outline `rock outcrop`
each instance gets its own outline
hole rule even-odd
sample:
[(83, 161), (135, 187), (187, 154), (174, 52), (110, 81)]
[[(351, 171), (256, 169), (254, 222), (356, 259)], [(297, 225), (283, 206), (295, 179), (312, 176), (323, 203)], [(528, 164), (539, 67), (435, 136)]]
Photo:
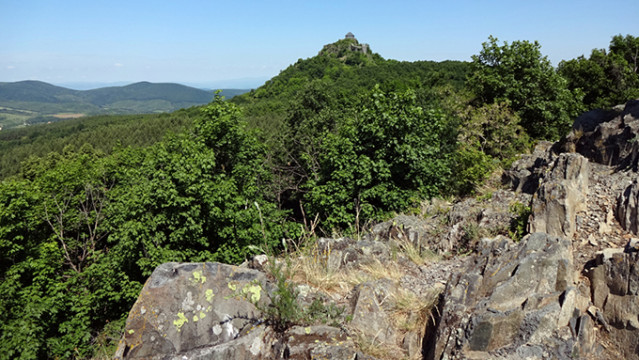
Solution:
[(507, 354), (536, 359), (557, 358), (570, 358), (574, 353), (587, 354), (592, 351), (591, 337), (583, 334), (592, 331), (592, 326), (580, 330), (575, 326), (588, 306), (587, 294), (580, 293), (575, 286), (575, 275), (573, 271), (571, 241), (541, 233), (533, 233), (517, 244), (504, 237), (482, 240), (479, 252), (462, 272), (452, 276), (443, 295), (442, 319), (433, 345), (431, 357), (436, 359), (491, 358)]
[(628, 101), (625, 106), (608, 111), (602, 110), (594, 110), (579, 117), (573, 126), (573, 131), (560, 142), (557, 147), (562, 151), (575, 152), (580, 154), (594, 162), (610, 166), (617, 166), (622, 165), (626, 167), (632, 165), (636, 167), (636, 163), (631, 165), (632, 160), (637, 158), (633, 144), (639, 133), (639, 100)]
[(552, 150), (553, 144), (546, 141), (541, 141), (535, 148), (532, 154), (523, 155), (512, 164), (511, 168), (505, 171), (502, 177), (502, 182), (506, 185), (510, 186), (514, 191), (533, 194), (537, 191), (540, 181), (543, 176), (543, 172), (556, 156)]
[(585, 211), (588, 187), (589, 165), (588, 160), (579, 154), (563, 153), (555, 160), (548, 174), (534, 196), (532, 204), (532, 216), (529, 224), (531, 232), (544, 232), (556, 236), (562, 236), (572, 240), (576, 227), (576, 212)]
[(591, 311), (595, 313), (604, 328), (609, 334), (609, 340), (618, 351), (627, 359), (638, 357), (639, 341), (639, 253), (636, 245), (638, 241), (634, 240), (624, 249), (607, 249), (599, 253), (595, 260), (595, 266), (587, 270), (586, 273), (591, 282), (592, 300), (594, 307)]
[(639, 233), (639, 182), (637, 178), (635, 181), (624, 190), (619, 196), (617, 200), (616, 217), (622, 228), (635, 234)]
[[(272, 287), (267, 283), (265, 275), (260, 272), (217, 263), (166, 263), (156, 269), (146, 283), (128, 318), (123, 338), (116, 353), (115, 359), (162, 359), (169, 357), (185, 356), (190, 359), (218, 358), (235, 359), (273, 359), (273, 354), (270, 344), (274, 339), (274, 333), (271, 329), (259, 324), (260, 312), (250, 300), (256, 303), (268, 301), (263, 291)], [(237, 295), (248, 295), (248, 298)]]

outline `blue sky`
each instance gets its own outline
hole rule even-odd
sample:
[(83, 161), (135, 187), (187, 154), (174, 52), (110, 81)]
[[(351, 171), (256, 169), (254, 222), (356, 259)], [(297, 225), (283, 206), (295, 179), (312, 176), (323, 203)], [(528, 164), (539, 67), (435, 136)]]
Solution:
[(421, 60), (470, 60), (470, 56), (478, 52), (491, 33), (502, 41), (539, 40), (543, 52), (556, 66), (560, 60), (589, 54), (593, 48), (607, 48), (612, 36), (618, 34), (639, 36), (637, 0), (527, 1), (411, 1), (340, 0), (306, 1), (181, 0), (75, 1), (0, 0), (0, 81), (40, 80), (57, 84), (82, 83), (126, 83), (139, 81), (174, 82), (213, 87), (226, 87), (230, 85), (257, 86), (300, 58), (315, 56), (323, 45), (341, 39), (349, 31), (385, 58), (410, 61)]

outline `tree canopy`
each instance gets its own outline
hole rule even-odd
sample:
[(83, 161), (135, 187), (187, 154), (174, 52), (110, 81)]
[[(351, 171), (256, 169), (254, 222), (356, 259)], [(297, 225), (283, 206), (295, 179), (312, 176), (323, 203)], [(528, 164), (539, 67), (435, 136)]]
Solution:
[(612, 38), (608, 52), (604, 49), (593, 49), (588, 59), (583, 56), (571, 60), (563, 61), (559, 64), (559, 73), (567, 79), (569, 88), (580, 91), (584, 93), (583, 103), (587, 109), (608, 108), (639, 97), (639, 74), (638, 70), (639, 52), (639, 37), (617, 35)]
[(539, 139), (556, 139), (567, 131), (572, 124), (572, 120), (582, 110), (580, 105), (581, 97), (579, 92), (569, 90), (565, 79), (555, 71), (547, 57), (542, 55), (539, 42), (516, 41), (499, 45), (497, 38), (491, 36), (483, 45), (480, 53), (472, 57), (472, 74), (469, 78), (469, 87), (475, 92), (479, 104), (489, 104), (497, 102), (507, 102), (521, 120), (521, 124), (530, 136)]

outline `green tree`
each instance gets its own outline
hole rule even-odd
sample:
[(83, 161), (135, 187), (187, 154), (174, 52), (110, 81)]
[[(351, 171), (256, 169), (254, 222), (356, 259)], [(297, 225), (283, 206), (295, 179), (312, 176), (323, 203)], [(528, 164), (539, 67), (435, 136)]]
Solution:
[(114, 184), (110, 175), (108, 162), (88, 146), (77, 151), (67, 147), (62, 154), (53, 153), (45, 158), (30, 161), (25, 167), (26, 179), (6, 181), (0, 185), (0, 247), (2, 254), (0, 293), (0, 352), (10, 358), (32, 359), (37, 358), (84, 358), (92, 355), (91, 342), (108, 321), (120, 319), (137, 295), (140, 286), (129, 282), (125, 274), (111, 264), (106, 238), (105, 212), (108, 205), (107, 196)]
[(556, 139), (568, 130), (574, 117), (581, 111), (579, 93), (568, 90), (566, 82), (554, 69), (547, 58), (541, 54), (539, 42), (516, 41), (499, 46), (498, 39), (491, 36), (488, 42), (483, 43), (482, 52), (472, 57), (473, 72), (469, 79), (469, 85), (478, 97), (479, 105), (506, 101), (521, 119), (521, 124), (530, 136), (537, 139)]
[(416, 97), (412, 90), (403, 93), (383, 92), (377, 87), (364, 101), (360, 108), (334, 133), (326, 133), (319, 154), (319, 170), (306, 184), (308, 191), (306, 197), (310, 214), (319, 214), (325, 230), (353, 225), (358, 226), (366, 220), (378, 220), (390, 212), (403, 210), (421, 199), (438, 195), (450, 178), (450, 155), (454, 147), (455, 134), (449, 121), (439, 110), (425, 110), (415, 105)]
[(156, 266), (167, 261), (221, 261), (229, 263), (240, 263), (249, 253), (248, 245), (275, 246), (284, 235), (281, 227), (283, 215), (266, 196), (264, 189), (270, 175), (264, 165), (265, 149), (257, 139), (246, 129), (237, 106), (219, 98), (202, 110), (202, 117), (195, 123), (194, 134), (173, 137), (146, 150), (121, 153), (123, 163), (117, 178), (120, 185), (113, 193), (113, 204), (110, 213), (111, 234), (109, 241), (121, 251), (122, 266), (132, 274), (138, 274), (140, 280), (149, 275)]
[(639, 37), (635, 37), (629, 34), (624, 37), (620, 34), (613, 37), (610, 44), (609, 48), (611, 53), (616, 54), (622, 56), (629, 66), (630, 72), (637, 74), (639, 71)]
[(500, 161), (506, 161), (521, 153), (526, 151), (529, 144), (529, 140), (527, 135), (522, 127), (518, 116), (508, 107), (506, 103), (493, 103), (477, 108), (470, 108), (463, 118), (459, 131), (459, 135), (458, 140), (464, 145), (469, 145), (476, 148), (487, 155)]
[(639, 97), (639, 75), (637, 71), (637, 66), (639, 47), (639, 39), (629, 35), (624, 37), (618, 35), (613, 37), (609, 47), (609, 51), (602, 49), (593, 49), (589, 58), (581, 56), (576, 59), (560, 62), (558, 69), (560, 74), (567, 79), (569, 88), (584, 93), (583, 102), (587, 109), (602, 108), (609, 108), (618, 104), (622, 104), (631, 99)]

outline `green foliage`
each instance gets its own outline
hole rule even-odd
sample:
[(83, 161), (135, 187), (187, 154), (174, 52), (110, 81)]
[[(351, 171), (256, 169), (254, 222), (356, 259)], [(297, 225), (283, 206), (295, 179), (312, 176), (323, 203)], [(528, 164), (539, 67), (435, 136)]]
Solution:
[(448, 120), (437, 110), (425, 110), (415, 105), (415, 96), (413, 92), (397, 93), (386, 93), (376, 88), (365, 100), (354, 116), (341, 125), (337, 133), (326, 133), (321, 145), (318, 158), (319, 170), (308, 182), (306, 198), (311, 214), (319, 213), (326, 229), (342, 228), (350, 224), (357, 224), (364, 219), (379, 219), (392, 211), (400, 211), (407, 208), (420, 199), (434, 196), (444, 188), (450, 176), (450, 157), (454, 144), (454, 133)]
[(610, 44), (610, 52), (614, 54), (618, 55), (624, 58), (628, 65), (631, 71), (636, 74), (639, 72), (639, 37), (635, 37), (629, 34), (624, 37), (620, 34), (613, 37)]
[(427, 88), (449, 84), (458, 89), (464, 85), (469, 69), (468, 62), (452, 61), (437, 62), (431, 61), (401, 62), (393, 60), (386, 60), (369, 50), (367, 55), (362, 54), (355, 46), (352, 50), (351, 45), (358, 45), (355, 40), (345, 39), (328, 45), (316, 56), (305, 60), (300, 59), (259, 88), (248, 93), (235, 97), (231, 101), (244, 107), (248, 122), (251, 126), (260, 128), (263, 132), (267, 143), (280, 136), (285, 122), (290, 114), (290, 110), (298, 107), (300, 93), (305, 92), (309, 83), (321, 84), (321, 90), (330, 95), (332, 103), (331, 110), (338, 110), (353, 107), (361, 96), (366, 96), (377, 83), (385, 91), (405, 91), (409, 89)]
[(572, 119), (581, 112), (580, 93), (568, 90), (566, 82), (554, 69), (547, 58), (541, 54), (539, 42), (515, 41), (510, 44), (506, 42), (500, 47), (497, 39), (491, 36), (484, 44), (481, 53), (473, 56), (473, 72), (469, 79), (469, 87), (476, 93), (480, 105), (498, 102), (507, 102), (521, 120), (521, 125), (533, 139), (557, 139), (567, 131), (572, 123)]
[(112, 253), (108, 251), (105, 228), (106, 195), (113, 186), (108, 164), (93, 150), (87, 147), (77, 151), (67, 148), (63, 154), (53, 154), (39, 161), (32, 161), (27, 167), (27, 180), (6, 181), (1, 184), (0, 217), (0, 245), (3, 254), (1, 270), (0, 299), (0, 352), (11, 358), (83, 358), (92, 355), (91, 342), (97, 330), (103, 328), (108, 320), (119, 320), (135, 298), (141, 287), (139, 283), (132, 283), (121, 269), (114, 265)]
[(146, 278), (158, 264), (168, 261), (209, 261), (240, 262), (250, 253), (249, 246), (277, 247), (281, 238), (286, 237), (283, 213), (265, 197), (261, 182), (268, 181), (269, 173), (263, 166), (264, 148), (243, 125), (236, 106), (218, 99), (205, 109), (192, 134), (177, 135), (146, 149), (121, 149), (107, 156), (87, 146), (77, 150), (67, 146), (61, 154), (53, 153), (44, 158), (33, 158), (23, 168), (24, 179), (8, 180), (0, 183), (0, 321), (0, 352), (11, 358), (86, 358), (97, 352), (92, 343), (101, 348), (112, 346), (113, 333), (117, 332)]
[(283, 331), (295, 324), (299, 324), (303, 317), (303, 310), (297, 301), (298, 292), (295, 284), (288, 280), (290, 274), (285, 270), (283, 270), (283, 264), (272, 261), (269, 267), (269, 273), (275, 278), (275, 288), (272, 294), (269, 293), (270, 303), (266, 308), (261, 309), (268, 320), (279, 331)]
[(530, 145), (530, 141), (527, 134), (520, 125), (520, 121), (517, 115), (510, 109), (506, 103), (494, 103), (484, 105), (478, 108), (472, 108), (467, 115), (466, 120), (460, 128), (460, 132), (459, 141), (465, 144), (475, 144), (485, 154), (502, 161), (507, 160), (525, 151)]
[(514, 215), (514, 218), (511, 220), (509, 234), (512, 239), (517, 242), (521, 240), (528, 232), (528, 224), (529, 218), (531, 214), (531, 207), (523, 204), (519, 202), (515, 202), (510, 205), (509, 211)]
[(449, 191), (460, 195), (472, 193), (478, 185), (482, 183), (493, 170), (500, 165), (505, 168), (516, 155), (526, 151), (530, 144), (529, 137), (519, 123), (519, 117), (511, 111), (506, 103), (492, 103), (476, 108), (469, 106), (452, 110), (460, 122), (458, 138), (458, 148), (454, 155), (452, 185)]
[(198, 113), (195, 109), (184, 109), (171, 114), (147, 115), (99, 116), (67, 120), (45, 125), (0, 131), (0, 179), (19, 174), (21, 170), (21, 163), (31, 156), (43, 157), (52, 152), (62, 152), (66, 146), (80, 147), (84, 144), (89, 144), (94, 148), (108, 154), (118, 147), (143, 147), (158, 142), (169, 133), (176, 133), (181, 132), (190, 127)]
[(453, 174), (449, 187), (447, 189), (450, 193), (462, 195), (473, 193), (478, 185), (482, 183), (495, 167), (496, 165), (492, 158), (483, 152), (474, 144), (461, 144), (460, 148), (453, 154), (452, 170)]
[(616, 35), (611, 41), (608, 52), (602, 49), (593, 49), (588, 60), (583, 56), (567, 61), (562, 61), (559, 65), (558, 71), (568, 82), (568, 87), (577, 91), (582, 91), (584, 95), (583, 102), (587, 109), (602, 108), (608, 108), (639, 97), (639, 74), (637, 69), (639, 54), (639, 37)]
[[(231, 263), (241, 262), (249, 253), (248, 245), (276, 246), (284, 235), (281, 225), (283, 213), (265, 198), (262, 183), (270, 176), (263, 165), (264, 149), (256, 139), (244, 129), (236, 106), (219, 99), (204, 109), (202, 118), (196, 122), (194, 137), (181, 136), (168, 140), (140, 153), (122, 153), (123, 169), (118, 178), (120, 186), (114, 195), (111, 242), (126, 249), (124, 264), (136, 264), (140, 274), (145, 277), (158, 265), (166, 261), (206, 261), (215, 260)], [(260, 218), (260, 208), (266, 218)]]
[(345, 308), (337, 305), (326, 298), (316, 298), (304, 311), (304, 317), (309, 324), (316, 323), (320, 323), (327, 324), (331, 326), (340, 326), (343, 321), (349, 322), (351, 318), (348, 316), (344, 316)]
[(288, 280), (291, 276), (290, 269), (290, 259), (286, 258), (286, 262), (281, 261), (277, 261), (274, 257), (270, 257), (267, 269), (268, 274), (272, 277), (275, 283), (275, 287), (272, 291), (266, 292), (270, 301), (266, 304), (250, 298), (248, 293), (240, 294), (245, 298), (250, 301), (262, 312), (266, 322), (274, 327), (276, 331), (283, 332), (294, 325), (310, 325), (319, 323), (328, 324), (335, 326), (345, 319), (344, 313), (345, 309), (336, 305), (328, 299), (324, 297), (316, 297), (313, 302), (307, 306), (301, 305), (298, 300), (299, 292), (296, 284)]

